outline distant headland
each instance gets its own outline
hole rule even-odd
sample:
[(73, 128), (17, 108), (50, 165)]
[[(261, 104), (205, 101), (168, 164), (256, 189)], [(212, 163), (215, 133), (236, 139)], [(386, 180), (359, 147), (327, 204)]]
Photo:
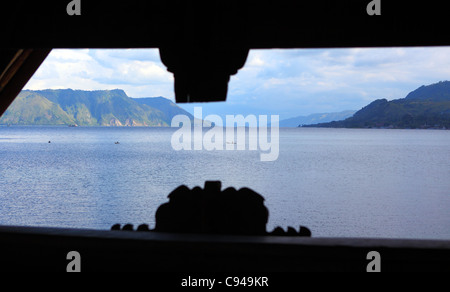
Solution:
[(410, 129), (450, 129), (450, 81), (443, 81), (426, 86), (422, 86), (408, 94), (405, 98), (388, 101), (385, 99), (379, 99), (374, 101), (357, 112), (352, 116), (343, 120), (307, 125), (298, 125), (304, 127), (348, 128), (387, 128)]

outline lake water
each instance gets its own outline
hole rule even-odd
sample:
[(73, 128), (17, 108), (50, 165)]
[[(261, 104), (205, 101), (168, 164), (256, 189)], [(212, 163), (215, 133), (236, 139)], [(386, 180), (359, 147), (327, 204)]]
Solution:
[(260, 151), (205, 151), (174, 151), (170, 141), (175, 129), (167, 128), (54, 127), (36, 126), (0, 126), (0, 225), (44, 226), (101, 229), (108, 229), (116, 223), (148, 224), (154, 228), (154, 214), (160, 204), (168, 201), (167, 194), (183, 183), (190, 188), (204, 185), (205, 180), (221, 180), (223, 189), (230, 186), (237, 188), (249, 187), (262, 195), (269, 210), (268, 232), (277, 226), (307, 226), (315, 237), (353, 237), (450, 239), (450, 131), (434, 130), (344, 129), (280, 128), (279, 158), (271, 162), (260, 161)]

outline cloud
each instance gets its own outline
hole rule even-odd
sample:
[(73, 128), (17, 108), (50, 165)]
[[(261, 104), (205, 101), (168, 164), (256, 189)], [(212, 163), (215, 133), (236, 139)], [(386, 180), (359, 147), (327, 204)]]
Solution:
[[(227, 102), (214, 104), (208, 103), (185, 105), (179, 105), (188, 109), (201, 105), (208, 114), (220, 114), (236, 112), (258, 114), (279, 114), (281, 119), (318, 112), (339, 111), (350, 109), (359, 109), (378, 98), (396, 99), (405, 97), (409, 92), (421, 86), (449, 79), (450, 73), (450, 47), (403, 47), (399, 48), (355, 48), (333, 49), (293, 49), (251, 50), (244, 67), (230, 78)], [(59, 88), (68, 88), (89, 90), (123, 88), (131, 97), (163, 96), (174, 99), (173, 85), (173, 76), (160, 61), (158, 49), (109, 49), (89, 50), (53, 50), (26, 87), (30, 89)]]
[(256, 67), (261, 67), (265, 65), (265, 62), (261, 59), (262, 54), (257, 52), (248, 57), (248, 60), (245, 65), (245, 68)]
[(112, 89), (120, 88), (125, 90), (128, 95), (134, 97), (164, 96), (173, 99), (173, 76), (159, 60), (159, 51), (154, 49), (119, 50), (101, 49), (97, 50), (79, 49), (74, 50), (65, 49), (61, 50), (53, 50), (26, 86), (27, 89), (66, 88), (89, 90)]
[(104, 68), (103, 73), (98, 76), (93, 77), (93, 79), (103, 84), (119, 84), (140, 85), (140, 86), (148, 84), (161, 84), (173, 82), (173, 75), (165, 70), (162, 66), (150, 61), (139, 61), (134, 60), (126, 62), (113, 64), (113, 68)]
[(359, 109), (375, 99), (383, 98), (392, 99), (404, 98), (406, 94), (422, 85), (430, 84), (450, 78), (450, 47), (431, 47), (403, 48), (361, 48), (339, 49), (322, 49), (252, 50), (248, 58), (248, 66), (240, 70), (236, 77), (232, 78), (229, 87), (229, 95), (227, 99), (231, 102), (237, 100), (250, 102), (256, 95), (259, 103), (286, 117), (329, 110), (338, 111), (348, 109)]

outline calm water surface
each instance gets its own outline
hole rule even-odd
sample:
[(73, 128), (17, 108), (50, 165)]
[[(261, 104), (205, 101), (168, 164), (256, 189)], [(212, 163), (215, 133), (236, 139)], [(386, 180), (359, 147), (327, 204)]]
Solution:
[(277, 226), (283, 227), (303, 225), (310, 228), (314, 236), (450, 239), (450, 131), (427, 130), (324, 129), (304, 128), (280, 129), (280, 147), (278, 160), (271, 162), (260, 162), (260, 151), (173, 151), (170, 140), (175, 129), (165, 128), (53, 127), (35, 126), (0, 126), (0, 225), (45, 226), (108, 229), (115, 223), (148, 224), (154, 228), (154, 215), (158, 206), (168, 200), (167, 195), (181, 183), (190, 187), (203, 186), (205, 180), (221, 180), (223, 187), (250, 187), (265, 197), (265, 203), (269, 210), (268, 232)]

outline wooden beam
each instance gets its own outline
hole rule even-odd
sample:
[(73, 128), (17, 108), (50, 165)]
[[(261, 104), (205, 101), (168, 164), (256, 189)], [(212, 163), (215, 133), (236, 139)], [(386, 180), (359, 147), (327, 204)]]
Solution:
[[(51, 49), (18, 49), (6, 66), (0, 74), (0, 116), (4, 113), (16, 97), (51, 51)], [(0, 54), (2, 54), (1, 49)]]

